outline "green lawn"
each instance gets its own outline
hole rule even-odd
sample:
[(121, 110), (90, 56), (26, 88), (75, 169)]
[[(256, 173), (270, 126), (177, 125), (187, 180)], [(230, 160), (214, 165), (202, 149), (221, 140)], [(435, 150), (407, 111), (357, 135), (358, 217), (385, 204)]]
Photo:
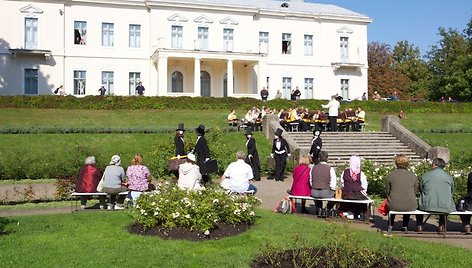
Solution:
[(9, 222), (6, 228), (12, 233), (0, 237), (0, 263), (5, 267), (151, 267), (247, 267), (252, 259), (262, 250), (268, 247), (285, 248), (295, 248), (294, 239), (302, 240), (304, 245), (318, 246), (334, 239), (340, 239), (341, 234), (349, 236), (358, 247), (367, 247), (375, 249), (382, 244), (387, 244), (389, 249), (399, 254), (404, 253), (404, 257), (412, 263), (412, 267), (472, 267), (471, 251), (440, 244), (432, 244), (398, 237), (386, 238), (377, 233), (356, 230), (335, 223), (331, 224), (293, 215), (276, 214), (266, 211), (259, 211), (260, 217), (253, 228), (239, 236), (212, 241), (198, 242), (163, 240), (156, 237), (141, 237), (126, 232), (126, 226), (132, 223), (132, 218), (125, 212), (104, 212), (84, 212), (56, 215), (32, 216), (1, 219), (3, 223)]

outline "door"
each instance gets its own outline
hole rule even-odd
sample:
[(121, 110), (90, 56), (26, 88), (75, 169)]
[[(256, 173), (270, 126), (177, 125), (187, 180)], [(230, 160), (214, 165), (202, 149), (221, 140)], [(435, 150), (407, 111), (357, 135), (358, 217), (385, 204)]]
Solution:
[(211, 81), (209, 73), (205, 71), (201, 71), (200, 73), (201, 87), (202, 96), (207, 97), (211, 96)]

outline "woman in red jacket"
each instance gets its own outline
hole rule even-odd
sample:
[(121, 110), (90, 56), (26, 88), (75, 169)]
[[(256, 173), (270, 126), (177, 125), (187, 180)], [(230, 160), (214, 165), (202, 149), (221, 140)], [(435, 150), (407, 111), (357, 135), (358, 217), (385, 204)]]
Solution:
[[(93, 193), (97, 192), (97, 187), (102, 177), (102, 171), (95, 166), (96, 161), (94, 156), (90, 156), (85, 159), (85, 164), (80, 170), (78, 178), (76, 185), (76, 192), (81, 193)], [(81, 204), (81, 209), (84, 209), (88, 198), (87, 196), (80, 196)], [(100, 196), (100, 208), (103, 209), (105, 202), (105, 196)]]
[[(310, 196), (311, 188), (309, 183), (310, 177), (310, 170), (311, 160), (310, 162), (311, 157), (309, 155), (305, 155), (300, 157), (299, 164), (293, 171), (293, 181), (292, 185), (291, 190), (288, 190), (288, 193), (295, 196)], [(306, 206), (306, 200), (302, 199), (302, 206), (301, 213), (307, 213)]]

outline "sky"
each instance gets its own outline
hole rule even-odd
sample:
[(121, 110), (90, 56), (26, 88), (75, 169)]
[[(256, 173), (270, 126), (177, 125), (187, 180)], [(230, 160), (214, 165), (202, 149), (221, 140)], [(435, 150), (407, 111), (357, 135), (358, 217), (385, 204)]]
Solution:
[(374, 41), (389, 44), (393, 48), (398, 41), (405, 40), (418, 47), (423, 55), (427, 52), (431, 50), (431, 46), (436, 45), (440, 39), (438, 35), (438, 27), (457, 29), (461, 32), (466, 28), (468, 23), (472, 17), (472, 0), (305, 0), (305, 2), (311, 2), (325, 4), (333, 4), (367, 16), (374, 20), (368, 27), (368, 39), (369, 43)]

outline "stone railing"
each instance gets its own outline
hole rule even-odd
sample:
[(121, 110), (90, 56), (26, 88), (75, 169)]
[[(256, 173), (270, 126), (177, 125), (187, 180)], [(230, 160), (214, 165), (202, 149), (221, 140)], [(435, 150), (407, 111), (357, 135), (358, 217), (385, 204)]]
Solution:
[[(299, 156), (300, 154), (300, 150), (297, 146), (296, 142), (288, 135), (283, 135), (287, 132), (281, 127), (278, 116), (274, 115), (270, 114), (272, 115), (266, 115), (263, 117), (262, 124), (263, 133), (267, 139), (273, 140), (274, 138), (274, 133), (277, 128), (281, 128), (283, 130), (283, 134), (282, 135), (289, 145), (291, 150), (291, 159), (297, 161), (298, 161)], [(309, 151), (305, 152), (302, 152), (307, 154), (308, 152)]]
[(406, 128), (400, 124), (400, 119), (396, 116), (389, 115), (382, 118), (381, 127), (381, 131), (389, 132), (411, 149), (417, 154), (424, 158), (433, 159), (438, 157), (443, 159), (448, 163), (450, 159), (450, 153), (448, 148), (442, 147), (433, 147), (424, 141)]

